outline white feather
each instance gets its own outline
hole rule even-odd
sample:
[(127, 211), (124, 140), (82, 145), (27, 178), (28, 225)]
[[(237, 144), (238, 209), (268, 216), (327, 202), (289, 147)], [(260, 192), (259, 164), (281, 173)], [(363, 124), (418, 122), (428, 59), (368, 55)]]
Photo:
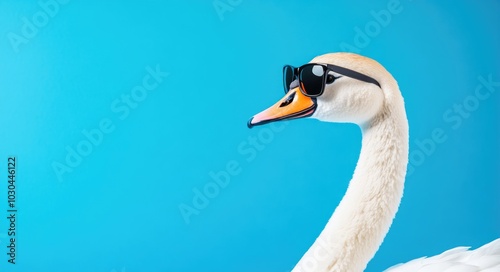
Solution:
[(444, 272), (462, 272), (460, 271), (468, 272), (500, 272), (500, 239), (497, 239), (475, 250), (468, 250), (468, 247), (458, 247), (444, 252), (436, 256), (420, 258), (406, 263), (396, 265), (386, 270), (386, 272)]
[[(380, 83), (380, 88), (374, 84), (344, 76), (326, 86), (323, 94), (317, 98), (317, 107), (312, 117), (327, 122), (348, 122), (358, 124), (363, 132), (362, 148), (359, 159), (347, 192), (323, 230), (317, 239), (296, 265), (292, 272), (353, 272), (362, 271), (378, 249), (390, 227), (402, 197), (408, 157), (408, 123), (404, 106), (404, 101), (396, 81), (386, 69), (375, 61), (355, 54), (343, 53), (320, 55), (311, 61), (317, 63), (327, 63), (347, 68), (372, 77)], [(386, 272), (500, 272), (500, 238), (478, 249), (469, 251), (467, 247), (458, 247), (432, 257), (425, 257), (391, 267)]]

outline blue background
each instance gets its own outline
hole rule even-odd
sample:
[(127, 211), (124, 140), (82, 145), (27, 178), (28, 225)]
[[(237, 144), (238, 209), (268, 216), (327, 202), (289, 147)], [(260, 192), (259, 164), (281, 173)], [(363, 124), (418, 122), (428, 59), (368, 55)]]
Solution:
[[(367, 25), (376, 22), (372, 13), (387, 9), (387, 1), (244, 1), (231, 1), (234, 6), (219, 15), (212, 1), (85, 1), (73, 1), (58, 5), (59, 9), (27, 42), (14, 47), (9, 37), (22, 34), (23, 16), (30, 20), (44, 8), (35, 1), (3, 1), (0, 5), (0, 135), (3, 182), (0, 188), (0, 270), (7, 271), (290, 271), (319, 233), (346, 190), (359, 153), (361, 137), (358, 127), (348, 124), (329, 124), (307, 119), (281, 124), (247, 129), (247, 118), (275, 102), (282, 95), (281, 68), (283, 64), (300, 65), (321, 54), (346, 50), (340, 44), (356, 46), (350, 49), (380, 61), (397, 79), (406, 101), (415, 171), (407, 178), (404, 198), (392, 228), (366, 271), (380, 271), (397, 263), (440, 252), (459, 245), (479, 246), (500, 236), (500, 122), (500, 87), (458, 123), (443, 119), (443, 114), (472, 96), (481, 76), (500, 82), (500, 3), (496, 1), (400, 1), (400, 12), (392, 15), (387, 25), (372, 30), (367, 43), (356, 43), (356, 26), (364, 32)], [(9, 155), (17, 156), (17, 265), (7, 264), (7, 175), (6, 162)], [(52, 164), (65, 162), (68, 151), (87, 139), (81, 131), (96, 129), (104, 118), (110, 118), (115, 131), (103, 135), (102, 141), (59, 181)], [(148, 66), (170, 73), (123, 121), (111, 104), (143, 81)], [(193, 205), (194, 192), (213, 182), (209, 173), (224, 171), (228, 163), (238, 165), (228, 184), (195, 215), (183, 218), (178, 205)], [(447, 139), (422, 158), (416, 143), (430, 138), (434, 129), (443, 129)], [(251, 137), (257, 138), (259, 149), (251, 145)]]

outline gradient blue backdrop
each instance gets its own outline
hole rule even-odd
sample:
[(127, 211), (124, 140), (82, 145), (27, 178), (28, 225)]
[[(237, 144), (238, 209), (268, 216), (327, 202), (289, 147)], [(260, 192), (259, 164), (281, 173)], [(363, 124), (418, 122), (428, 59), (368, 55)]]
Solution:
[[(356, 30), (374, 22), (373, 13), (387, 8), (388, 1), (242, 1), (219, 16), (212, 1), (72, 1), (60, 5), (57, 13), (15, 52), (8, 33), (21, 34), (25, 21), (44, 9), (35, 1), (3, 1), (0, 5), (0, 135), (3, 181), (0, 190), (0, 270), (5, 271), (229, 271), (290, 271), (324, 226), (345, 191), (359, 154), (361, 134), (355, 125), (321, 123), (312, 119), (288, 122), (281, 131), (272, 131), (270, 126), (246, 129), (247, 118), (281, 98), (281, 68), (283, 64), (299, 65), (320, 54), (344, 50), (342, 43), (356, 45)], [(442, 129), (448, 139), (423, 158), (416, 156), (419, 165), (407, 179), (405, 195), (392, 229), (366, 271), (380, 271), (394, 264), (461, 245), (479, 246), (500, 236), (500, 122), (500, 87), (487, 99), (482, 101), (456, 129), (442, 115), (472, 96), (481, 76), (500, 82), (500, 3), (496, 1), (400, 1), (400, 11), (365, 44), (358, 45), (359, 52), (380, 61), (398, 80), (405, 99), (410, 125), (412, 155), (418, 150), (417, 141), (430, 138), (434, 129)], [(109, 118), (116, 128), (59, 182), (52, 163), (64, 162), (67, 151), (85, 139), (81, 131), (95, 129), (103, 118)], [(10, 154), (18, 158), (17, 191), (17, 265), (7, 264), (6, 161)], [(147, 74), (146, 67), (158, 65), (170, 75), (123, 120), (111, 108), (113, 101), (130, 92)], [(208, 205), (186, 223), (178, 207), (182, 204), (191, 205), (197, 189), (201, 190), (212, 181), (209, 173), (223, 171), (228, 163), (238, 164), (239, 171)], [(252, 151), (249, 137), (256, 137), (262, 146)]]

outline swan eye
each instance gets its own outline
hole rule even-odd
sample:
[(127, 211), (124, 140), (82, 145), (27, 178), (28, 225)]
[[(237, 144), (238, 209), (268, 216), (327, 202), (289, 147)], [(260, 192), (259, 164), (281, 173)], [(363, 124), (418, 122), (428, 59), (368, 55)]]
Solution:
[(333, 83), (334, 81), (340, 77), (341, 76), (337, 77), (333, 76), (335, 75), (328, 74), (327, 77), (326, 83), (329, 84)]

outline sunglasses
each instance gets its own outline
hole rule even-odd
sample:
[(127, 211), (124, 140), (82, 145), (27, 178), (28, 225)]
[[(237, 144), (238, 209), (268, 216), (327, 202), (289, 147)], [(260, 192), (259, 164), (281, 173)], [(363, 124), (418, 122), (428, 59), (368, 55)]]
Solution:
[(355, 71), (339, 66), (328, 64), (323, 64), (309, 63), (297, 68), (290, 65), (285, 65), (283, 69), (283, 80), (285, 92), (286, 94), (290, 90), (290, 86), (294, 81), (298, 79), (299, 87), (301, 91), (305, 96), (312, 97), (317, 97), (322, 95), (326, 84), (334, 82), (337, 78), (332, 75), (328, 74), (328, 71), (332, 71), (345, 76), (376, 85), (380, 87), (380, 84), (373, 78)]

